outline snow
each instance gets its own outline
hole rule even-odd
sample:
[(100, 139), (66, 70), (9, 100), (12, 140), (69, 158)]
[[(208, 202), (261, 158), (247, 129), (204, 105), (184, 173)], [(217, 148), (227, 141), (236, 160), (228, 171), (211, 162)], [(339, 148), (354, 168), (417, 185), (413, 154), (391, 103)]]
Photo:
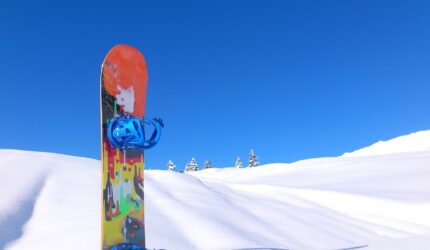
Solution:
[(413, 133), (408, 135), (402, 136), (392, 139), (388, 141), (380, 141), (368, 147), (363, 148), (350, 153), (346, 153), (342, 156), (362, 156), (377, 155), (397, 153), (411, 152), (426, 151), (430, 151), (430, 130), (426, 131), (421, 131)]
[[(213, 168), (183, 174), (165, 170), (145, 170), (145, 222), (148, 248), (177, 249), (227, 249), (272, 248), (305, 249), (341, 249), (351, 247), (364, 247), (358, 249), (427, 249), (430, 242), (430, 131), (424, 131), (374, 144), (369, 147), (338, 157), (310, 159), (288, 164), (284, 163), (268, 164), (253, 168)], [(14, 250), (21, 249), (100, 249), (101, 199), (100, 161), (86, 158), (47, 153), (12, 150), (0, 150), (0, 241), (0, 249)]]

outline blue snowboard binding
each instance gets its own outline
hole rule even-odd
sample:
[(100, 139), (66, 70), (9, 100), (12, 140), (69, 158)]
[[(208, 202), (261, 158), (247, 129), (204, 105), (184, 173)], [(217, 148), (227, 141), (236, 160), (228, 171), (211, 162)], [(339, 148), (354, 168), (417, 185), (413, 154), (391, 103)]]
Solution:
[(123, 243), (116, 245), (111, 248), (110, 250), (145, 250), (145, 248), (144, 247), (129, 243)]
[[(132, 116), (121, 116), (113, 119), (109, 122), (108, 127), (107, 135), (112, 148), (119, 148), (123, 150), (130, 149), (141, 149), (145, 150), (151, 148), (157, 144), (160, 138), (161, 133), (161, 129), (164, 125), (161, 119), (157, 118), (149, 119), (144, 117), (140, 118)], [(145, 126), (149, 126), (153, 128), (153, 132), (149, 139), (145, 139)]]

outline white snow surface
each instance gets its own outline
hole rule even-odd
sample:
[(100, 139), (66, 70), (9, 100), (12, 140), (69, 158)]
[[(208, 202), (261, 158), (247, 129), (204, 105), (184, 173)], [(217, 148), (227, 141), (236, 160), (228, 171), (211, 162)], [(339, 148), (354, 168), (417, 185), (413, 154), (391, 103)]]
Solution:
[(413, 152), (426, 151), (430, 151), (430, 130), (426, 131), (421, 131), (402, 136), (386, 141), (380, 141), (368, 147), (363, 148), (350, 153), (343, 154), (343, 156), (364, 156), (377, 155), (398, 153)]
[[(341, 249), (355, 247), (359, 249), (430, 249), (430, 131), (423, 131), (374, 145), (354, 153), (354, 157), (337, 157), (310, 159), (288, 164), (284, 163), (268, 164), (253, 168), (214, 168), (186, 174), (161, 170), (145, 170), (145, 219), (147, 247), (153, 249), (247, 249), (252, 248), (269, 249), (273, 248), (292, 249)], [(0, 150), (0, 249), (14, 250), (21, 249), (82, 249), (95, 250), (100, 249), (101, 201), (101, 163), (97, 160), (57, 154), (12, 150)]]

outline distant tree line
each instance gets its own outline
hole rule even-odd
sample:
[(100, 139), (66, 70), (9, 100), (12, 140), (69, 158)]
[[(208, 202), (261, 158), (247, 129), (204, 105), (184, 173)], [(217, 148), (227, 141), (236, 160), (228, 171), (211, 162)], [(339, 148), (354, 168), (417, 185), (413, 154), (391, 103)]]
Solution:
[[(185, 172), (198, 171), (199, 169), (198, 163), (195, 157), (191, 157), (193, 158), (185, 165), (183, 170), (179, 171), (182, 173)], [(259, 165), (258, 159), (259, 159), (257, 155), (255, 154), (253, 149), (251, 149), (248, 158), (248, 163), (247, 167), (249, 168), (256, 167)], [(176, 166), (172, 160), (169, 160), (167, 164), (167, 169), (170, 171), (177, 171)], [(238, 168), (244, 168), (243, 164), (239, 156), (236, 158), (235, 167)], [(208, 169), (213, 167), (211, 161), (209, 160), (205, 160), (204, 163), (203, 169)]]

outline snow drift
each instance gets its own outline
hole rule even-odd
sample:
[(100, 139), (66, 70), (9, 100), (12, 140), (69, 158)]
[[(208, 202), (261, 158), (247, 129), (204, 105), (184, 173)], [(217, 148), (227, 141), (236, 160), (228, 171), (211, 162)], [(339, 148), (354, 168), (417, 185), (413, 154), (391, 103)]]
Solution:
[[(423, 131), (377, 144), (340, 157), (311, 159), (288, 164), (269, 164), (253, 168), (237, 169), (233, 168), (211, 169), (186, 174), (157, 170), (145, 170), (145, 219), (147, 239), (147, 247), (169, 249), (233, 249), (256, 248), (321, 249), (339, 249), (357, 247), (368, 249), (427, 249), (430, 243), (430, 131)], [(100, 249), (100, 195), (100, 162), (96, 160), (56, 154), (8, 150), (0, 150), (0, 188), (2, 195), (0, 202), (0, 249)]]
[(408, 135), (402, 136), (386, 141), (380, 141), (368, 147), (363, 148), (350, 153), (346, 153), (342, 156), (364, 156), (377, 155), (398, 153), (430, 151), (430, 130), (428, 131), (421, 131), (413, 133)]

